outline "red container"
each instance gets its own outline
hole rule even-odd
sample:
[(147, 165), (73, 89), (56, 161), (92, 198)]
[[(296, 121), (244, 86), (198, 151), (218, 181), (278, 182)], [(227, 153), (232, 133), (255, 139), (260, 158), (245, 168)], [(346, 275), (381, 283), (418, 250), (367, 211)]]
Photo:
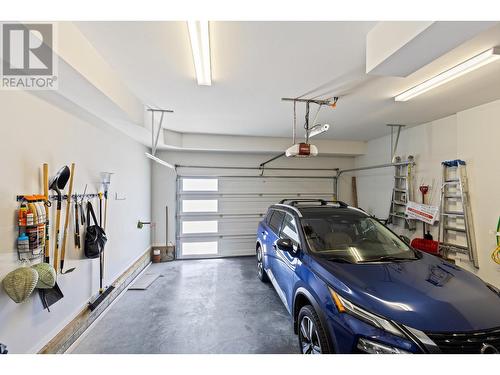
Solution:
[(153, 263), (160, 263), (161, 259), (161, 254), (160, 249), (153, 249), (153, 254), (152, 259)]
[(411, 246), (419, 250), (435, 255), (439, 255), (439, 248), (438, 243), (437, 241), (420, 238), (416, 238), (411, 241)]

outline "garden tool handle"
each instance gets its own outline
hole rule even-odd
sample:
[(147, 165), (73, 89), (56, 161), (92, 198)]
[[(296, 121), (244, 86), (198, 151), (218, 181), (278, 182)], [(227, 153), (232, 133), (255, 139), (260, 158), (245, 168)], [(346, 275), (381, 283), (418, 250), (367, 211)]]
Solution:
[(99, 227), (103, 228), (102, 227), (102, 206), (103, 194), (102, 192), (98, 192), (99, 204)]
[(43, 167), (43, 186), (46, 203), (44, 206), (45, 210), (46, 218), (45, 247), (44, 252), (44, 262), (49, 264), (50, 260), (50, 252), (49, 229), (49, 214), (50, 214), (48, 205), (49, 195), (49, 175), (48, 164), (44, 162)]
[(60, 270), (63, 271), (63, 267), (65, 256), (67, 239), (69, 222), (70, 217), (71, 205), (71, 201), (73, 189), (74, 171), (75, 167), (75, 163), (72, 163), (71, 166), (70, 173), (69, 186), (68, 190), (67, 199), (66, 211), (64, 228), (61, 254), (60, 265)]
[(79, 220), (79, 213), (78, 208), (79, 204), (75, 199), (75, 234), (74, 238), (75, 246), (76, 248), (80, 249), (81, 246), (80, 241), (80, 230), (79, 225), (80, 227)]
[(55, 243), (55, 247), (53, 265), (56, 272), (57, 274), (59, 263), (58, 253), (59, 251), (59, 242), (60, 232), (59, 225), (60, 227), (60, 222), (61, 208), (60, 201), (59, 199), (57, 207), (56, 220), (56, 229), (55, 233), (56, 233)]

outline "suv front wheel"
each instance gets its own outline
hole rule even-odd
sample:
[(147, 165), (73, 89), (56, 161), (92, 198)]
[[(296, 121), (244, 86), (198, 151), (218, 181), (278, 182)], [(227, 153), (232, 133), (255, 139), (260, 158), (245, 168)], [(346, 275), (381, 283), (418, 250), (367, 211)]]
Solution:
[(301, 308), (298, 318), (298, 332), (299, 346), (302, 354), (324, 354), (331, 353), (329, 347), (326, 335), (318, 316), (314, 309), (311, 305), (306, 305)]
[(262, 249), (260, 245), (257, 248), (256, 259), (257, 257), (257, 274), (259, 279), (263, 282), (267, 282), (270, 280), (269, 279), (264, 269), (264, 262)]

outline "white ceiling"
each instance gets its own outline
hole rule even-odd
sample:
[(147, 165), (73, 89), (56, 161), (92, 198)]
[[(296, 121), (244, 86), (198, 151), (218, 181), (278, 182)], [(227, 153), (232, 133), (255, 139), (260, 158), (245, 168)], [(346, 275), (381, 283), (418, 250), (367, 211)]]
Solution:
[[(318, 121), (333, 124), (333, 128), (323, 137), (340, 139), (369, 140), (388, 133), (387, 122), (415, 125), (446, 116), (467, 108), (500, 98), (500, 62), (491, 64), (406, 103), (395, 103), (392, 97), (420, 82), (490, 47), (500, 44), (500, 25), (488, 30), (405, 78), (369, 76), (365, 74), (365, 56), (366, 34), (377, 22), (211, 22), (211, 41), (213, 86), (198, 86), (196, 82), (187, 28), (185, 22), (79, 22), (78, 27), (126, 84), (146, 105), (174, 109), (175, 113), (168, 117), (167, 128), (180, 132), (264, 136), (290, 136), (292, 121), (292, 104), (279, 101), (282, 96), (299, 96), (312, 91), (311, 96), (342, 94), (336, 110), (323, 109)], [(299, 128), (303, 123), (303, 108), (298, 112)]]

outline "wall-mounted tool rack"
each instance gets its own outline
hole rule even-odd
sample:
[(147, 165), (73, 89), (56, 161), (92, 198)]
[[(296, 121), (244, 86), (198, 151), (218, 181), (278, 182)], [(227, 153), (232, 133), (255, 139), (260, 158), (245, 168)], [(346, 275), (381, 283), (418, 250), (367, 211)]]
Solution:
[[(94, 194), (72, 194), (71, 196), (72, 200), (85, 198), (88, 199), (92, 199), (97, 198), (100, 196), (96, 193)], [(25, 195), (18, 195), (17, 194), (16, 199), (17, 202), (21, 202), (26, 200)], [(49, 201), (54, 201), (57, 199), (57, 195), (50, 195), (49, 197)], [(61, 196), (62, 201), (66, 201), (68, 196), (66, 194)]]

